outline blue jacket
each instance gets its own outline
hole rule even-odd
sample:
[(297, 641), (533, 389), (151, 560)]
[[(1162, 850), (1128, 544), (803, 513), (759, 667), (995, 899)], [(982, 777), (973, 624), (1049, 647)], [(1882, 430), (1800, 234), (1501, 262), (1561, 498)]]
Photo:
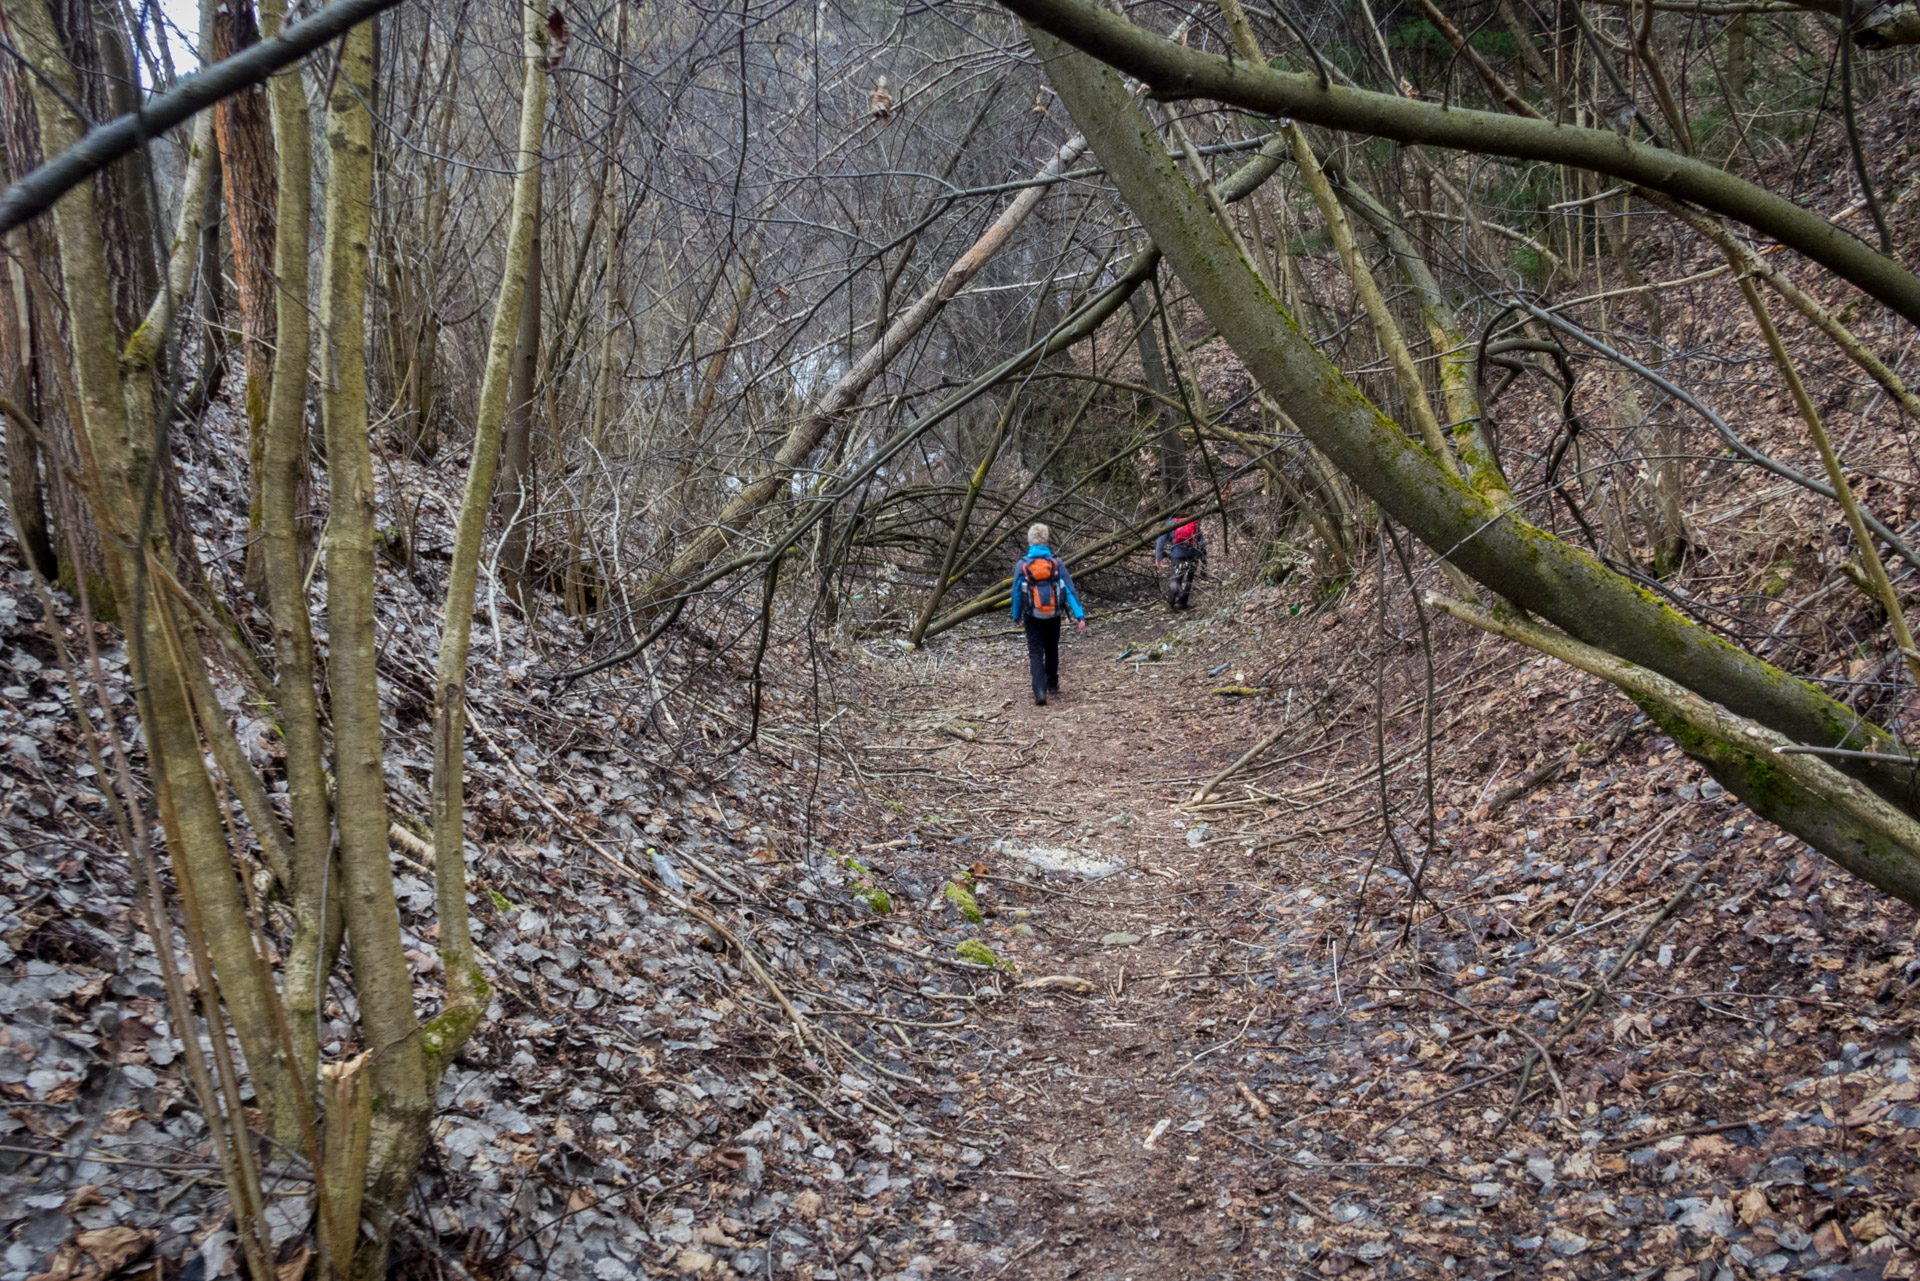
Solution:
[[(1052, 557), (1059, 568), (1066, 601), (1074, 618), (1084, 619), (1085, 613), (1064, 560), (1054, 555), (1046, 544), (1034, 544), (1028, 548), (1025, 558)], [(1016, 567), (1011, 602), (1012, 618), (1018, 622), (1023, 618), (1022, 609), (1027, 587), (1026, 577), (1020, 568)]]

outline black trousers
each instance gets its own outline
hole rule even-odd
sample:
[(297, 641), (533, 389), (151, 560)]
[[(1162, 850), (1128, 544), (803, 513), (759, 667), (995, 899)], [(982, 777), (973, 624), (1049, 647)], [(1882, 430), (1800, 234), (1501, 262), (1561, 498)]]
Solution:
[(1059, 688), (1059, 643), (1062, 621), (1058, 616), (1052, 619), (1040, 620), (1026, 617), (1023, 622), (1034, 695), (1038, 698)]
[(1196, 558), (1174, 558), (1167, 588), (1167, 599), (1170, 606), (1177, 609), (1187, 609), (1194, 579), (1199, 569), (1200, 559)]

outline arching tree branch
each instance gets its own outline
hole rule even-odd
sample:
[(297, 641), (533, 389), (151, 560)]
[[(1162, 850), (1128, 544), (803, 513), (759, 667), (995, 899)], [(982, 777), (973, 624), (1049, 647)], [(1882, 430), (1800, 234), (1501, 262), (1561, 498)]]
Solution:
[(1003, 5), (1040, 29), (1147, 84), (1165, 99), (1208, 98), (1343, 131), (1523, 160), (1547, 161), (1607, 174), (1726, 215), (1811, 257), (1916, 324), (1920, 324), (1920, 278), (1815, 212), (1702, 161), (1602, 130), (1561, 126), (1548, 121), (1440, 105), (1348, 87), (1211, 54), (1161, 38), (1085, 0), (1002, 0)]

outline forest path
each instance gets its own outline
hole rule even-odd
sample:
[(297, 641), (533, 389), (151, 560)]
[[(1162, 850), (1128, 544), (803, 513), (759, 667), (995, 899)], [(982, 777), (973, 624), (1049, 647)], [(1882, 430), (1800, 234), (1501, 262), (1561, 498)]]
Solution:
[[(1246, 719), (1210, 689), (1233, 678), (1234, 619), (1136, 610), (1062, 639), (1062, 693), (1040, 708), (1030, 700), (1023, 640), (1000, 625), (899, 665), (876, 730), (892, 729), (895, 743), (941, 741), (929, 764), (896, 765), (900, 800), (919, 833), (944, 832), (947, 864), (920, 864), (938, 876), (971, 865), (987, 923), (955, 927), (946, 947), (975, 936), (1015, 967), (999, 999), (980, 1002), (978, 1053), (952, 1065), (963, 1087), (952, 1132), (979, 1150), (950, 1209), (962, 1244), (947, 1276), (1162, 1278), (1269, 1274), (1269, 1242), (1248, 1242), (1246, 1215), (1273, 1188), (1271, 1148), (1233, 1135), (1266, 1111), (1245, 1090), (1281, 1015), (1273, 1006), (1275, 940), (1254, 944), (1261, 901), (1292, 888), (1269, 871), (1254, 880), (1257, 852), (1229, 836), (1193, 832), (1199, 818), (1175, 808), (1248, 745)], [(1044, 871), (1017, 852), (1039, 848), (1041, 860), (1125, 861), (1124, 869), (1104, 876)], [(1081, 992), (1020, 987), (1044, 976), (1070, 976), (1090, 986)]]

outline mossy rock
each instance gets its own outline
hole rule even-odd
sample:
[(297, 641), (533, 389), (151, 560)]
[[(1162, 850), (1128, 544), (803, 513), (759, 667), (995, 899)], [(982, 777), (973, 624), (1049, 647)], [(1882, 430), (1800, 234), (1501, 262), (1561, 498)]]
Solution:
[(944, 897), (958, 908), (963, 920), (972, 924), (980, 924), (984, 922), (984, 915), (973, 893), (957, 882), (949, 882), (945, 888)]
[(878, 916), (890, 915), (892, 908), (890, 897), (886, 891), (876, 888), (854, 889), (853, 894), (855, 898), (866, 903), (873, 915)]
[(999, 968), (1001, 963), (991, 948), (978, 940), (971, 939), (961, 942), (956, 949), (956, 954), (960, 959), (973, 963), (993, 968)]

